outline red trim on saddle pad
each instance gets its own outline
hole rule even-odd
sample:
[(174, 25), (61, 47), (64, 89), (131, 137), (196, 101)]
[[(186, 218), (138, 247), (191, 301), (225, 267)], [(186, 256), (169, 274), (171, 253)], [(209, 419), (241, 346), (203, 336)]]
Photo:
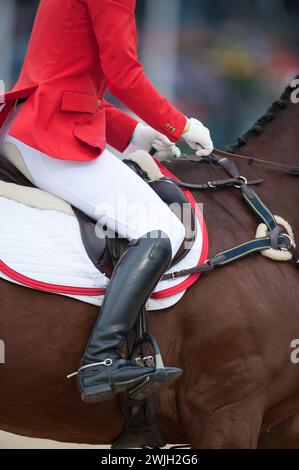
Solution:
[[(12, 279), (23, 285), (37, 290), (59, 294), (82, 296), (100, 296), (105, 294), (107, 288), (90, 288), (77, 286), (68, 286), (52, 284), (29, 278), (17, 272), (9, 267), (0, 259), (0, 271)], [(208, 256), (208, 235), (206, 225), (202, 214), (198, 207), (194, 198), (191, 192), (183, 188), (183, 191), (196, 213), (202, 231), (203, 243), (200, 259), (198, 261), (198, 265), (203, 264), (206, 260)], [(186, 289), (195, 283), (198, 278), (200, 277), (201, 273), (194, 273), (177, 285), (152, 294), (151, 299), (160, 299), (172, 296)], [(156, 161), (162, 173), (166, 176), (177, 179), (176, 176), (166, 169), (160, 162)]]
[(51, 284), (29, 278), (19, 273), (7, 266), (4, 262), (0, 260), (0, 269), (4, 274), (25, 286), (33, 288), (38, 290), (60, 294), (74, 295), (91, 296), (95, 296), (104, 295), (107, 289), (103, 288), (97, 288), (75, 287), (67, 286)]

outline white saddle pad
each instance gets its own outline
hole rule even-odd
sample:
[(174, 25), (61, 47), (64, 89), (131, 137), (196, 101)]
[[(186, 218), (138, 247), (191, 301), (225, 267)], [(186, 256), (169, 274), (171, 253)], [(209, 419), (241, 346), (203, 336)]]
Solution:
[[(109, 280), (105, 274), (99, 272), (88, 257), (82, 242), (78, 221), (74, 216), (54, 210), (34, 208), (4, 197), (0, 197), (0, 278), (31, 288), (71, 297), (97, 306), (101, 305)], [(194, 275), (159, 282), (146, 306), (148, 310), (155, 310), (170, 307), (180, 300), (187, 288), (194, 283), (199, 275)], [(198, 228), (196, 241), (187, 256), (168, 272), (189, 268), (195, 265), (203, 263), (207, 259), (208, 243), (205, 225), (199, 213)]]

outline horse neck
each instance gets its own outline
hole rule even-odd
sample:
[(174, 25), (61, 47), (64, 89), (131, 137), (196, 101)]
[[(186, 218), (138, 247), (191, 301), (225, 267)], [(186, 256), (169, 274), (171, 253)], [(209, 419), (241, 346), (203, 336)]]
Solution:
[(299, 104), (292, 103), (290, 99), (285, 109), (276, 109), (274, 112), (274, 117), (273, 121), (264, 125), (259, 135), (249, 134), (245, 145), (239, 146), (235, 149), (235, 152), (269, 161), (283, 163), (290, 165), (299, 166), (299, 158), (298, 154), (299, 140), (298, 124), (299, 120)]

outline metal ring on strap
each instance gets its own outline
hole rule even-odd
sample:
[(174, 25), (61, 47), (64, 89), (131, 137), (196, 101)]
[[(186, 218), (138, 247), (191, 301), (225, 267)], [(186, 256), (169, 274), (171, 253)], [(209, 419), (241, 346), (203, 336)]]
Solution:
[(287, 247), (280, 247), (281, 251), (288, 251), (292, 248), (294, 247), (295, 249), (294, 243), (295, 243), (294, 241), (288, 233), (283, 233), (284, 237), (286, 237), (289, 241), (289, 246)]
[(240, 184), (235, 184), (234, 187), (238, 189), (240, 189), (242, 185), (246, 185), (248, 184), (248, 180), (245, 177), (241, 176), (240, 175), (239, 179), (244, 182), (242, 183), (239, 185)]
[[(277, 224), (282, 227), (285, 231), (284, 236), (290, 240), (290, 244), (289, 248), (282, 248), (278, 249), (270, 248), (262, 251), (261, 254), (266, 257), (273, 260), (278, 261), (289, 261), (292, 259), (293, 255), (290, 250), (292, 247), (296, 249), (296, 245), (293, 231), (291, 225), (285, 220), (281, 217), (275, 215), (274, 217)], [(257, 229), (256, 238), (261, 238), (267, 236), (268, 227), (264, 224), (260, 224)]]

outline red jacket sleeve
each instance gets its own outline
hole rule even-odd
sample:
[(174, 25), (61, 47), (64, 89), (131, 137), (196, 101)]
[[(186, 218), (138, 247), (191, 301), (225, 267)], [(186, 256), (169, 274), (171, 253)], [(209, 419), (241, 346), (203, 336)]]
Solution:
[(126, 149), (130, 142), (133, 133), (138, 122), (138, 121), (128, 114), (117, 108), (103, 99), (102, 104), (106, 111), (106, 135), (107, 143), (122, 153)]
[(160, 95), (153, 85), (145, 75), (137, 56), (137, 39), (135, 19), (135, 0), (86, 0), (99, 47), (101, 66), (107, 82), (108, 89), (130, 109), (148, 124), (174, 141), (180, 138), (186, 124), (186, 117), (178, 110), (164, 97)]

